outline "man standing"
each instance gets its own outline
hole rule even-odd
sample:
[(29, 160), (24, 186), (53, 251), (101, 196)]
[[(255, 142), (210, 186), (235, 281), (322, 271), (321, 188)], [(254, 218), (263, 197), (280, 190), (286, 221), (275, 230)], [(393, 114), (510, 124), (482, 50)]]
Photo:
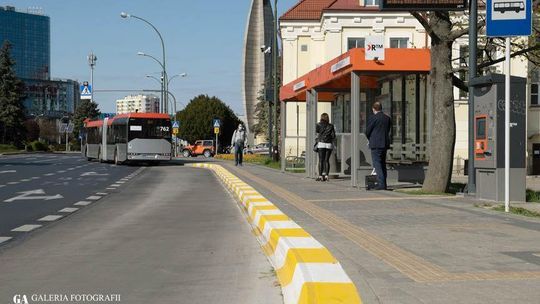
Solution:
[(243, 124), (239, 124), (238, 129), (234, 131), (231, 141), (231, 146), (235, 147), (234, 148), (235, 158), (235, 166), (239, 166), (238, 165), (242, 166), (243, 158), (243, 152), (247, 135), (245, 131)]
[(378, 181), (378, 185), (374, 190), (386, 190), (387, 186), (386, 181), (387, 176), (386, 161), (387, 150), (389, 149), (391, 143), (390, 134), (392, 126), (392, 122), (389, 116), (382, 112), (382, 106), (380, 102), (375, 102), (372, 106), (372, 110), (374, 114), (369, 120), (367, 126), (366, 135), (369, 141), (369, 146), (371, 150), (373, 166), (376, 172)]

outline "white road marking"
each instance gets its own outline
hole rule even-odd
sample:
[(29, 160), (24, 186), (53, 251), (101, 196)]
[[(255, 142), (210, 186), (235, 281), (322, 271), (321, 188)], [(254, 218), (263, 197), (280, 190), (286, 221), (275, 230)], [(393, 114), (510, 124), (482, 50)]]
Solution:
[(62, 170), (58, 171), (56, 172), (58, 173), (65, 173), (68, 171)]
[(38, 228), (42, 227), (42, 225), (25, 225), (21, 226), (11, 230), (13, 232), (29, 232)]
[(90, 196), (85, 199), (89, 200), (98, 200), (102, 198), (101, 196)]
[(102, 174), (95, 172), (86, 172), (80, 175), (83, 177), (88, 176), (107, 176), (110, 174), (106, 173), (102, 173)]
[(8, 241), (13, 238), (11, 237), (0, 237), (0, 244)]
[(73, 208), (67, 207), (65, 208), (60, 210), (57, 212), (66, 213), (72, 213), (80, 209), (78, 208)]
[(7, 185), (0, 185), (0, 188), (2, 188), (6, 186)]
[(18, 182), (9, 182), (6, 184), (11, 185), (15, 185), (20, 183)]
[(97, 193), (95, 194), (97, 195), (99, 195), (104, 196), (109, 194), (107, 193), (99, 192)]
[[(43, 189), (37, 189), (35, 190), (26, 191), (18, 193), (21, 194), (17, 196), (3, 201), (6, 202), (12, 202), (18, 200), (46, 200), (46, 201), (50, 200), (59, 199), (63, 198), (63, 196), (59, 194), (51, 196), (42, 195), (46, 193)], [(30, 196), (32, 195), (40, 195), (42, 196)]]
[(120, 184), (124, 184), (125, 182), (126, 181), (122, 181), (120, 180), (115, 183)]
[(63, 217), (62, 215), (49, 215), (47, 216), (46, 216), (42, 218), (38, 219), (38, 221), (50, 222), (55, 221)]
[(80, 206), (86, 206), (91, 204), (93, 202), (87, 201), (80, 201), (76, 203), (73, 205)]
[(110, 185), (110, 187), (119, 187), (122, 185), (118, 184), (114, 184)]
[(40, 179), (40, 177), (31, 177), (31, 179), (36, 180), (36, 179)]
[(67, 170), (69, 171), (74, 170), (76, 169), (74, 168), (68, 168)]
[(21, 179), (20, 182), (27, 182), (33, 180), (31, 179)]
[(46, 173), (48, 174), (44, 174), (44, 176), (52, 176), (56, 174), (57, 173)]
[(16, 170), (6, 170), (4, 171), (0, 171), (0, 174), (11, 173), (16, 173)]

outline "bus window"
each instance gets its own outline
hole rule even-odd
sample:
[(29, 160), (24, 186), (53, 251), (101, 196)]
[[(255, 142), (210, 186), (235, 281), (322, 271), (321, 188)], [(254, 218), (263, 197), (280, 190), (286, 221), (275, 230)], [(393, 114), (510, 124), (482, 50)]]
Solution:
[(129, 139), (141, 138), (152, 139), (166, 139), (171, 140), (172, 137), (171, 132), (171, 124), (170, 120), (164, 119), (150, 119), (130, 118), (128, 127), (129, 131)]

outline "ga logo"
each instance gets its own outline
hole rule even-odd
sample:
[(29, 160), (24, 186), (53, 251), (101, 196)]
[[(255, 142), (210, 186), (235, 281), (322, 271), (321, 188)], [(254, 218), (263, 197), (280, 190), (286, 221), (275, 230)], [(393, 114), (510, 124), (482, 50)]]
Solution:
[(13, 299), (13, 303), (16, 304), (29, 304), (28, 300), (26, 295), (22, 295), (16, 294), (18, 295), (14, 295)]

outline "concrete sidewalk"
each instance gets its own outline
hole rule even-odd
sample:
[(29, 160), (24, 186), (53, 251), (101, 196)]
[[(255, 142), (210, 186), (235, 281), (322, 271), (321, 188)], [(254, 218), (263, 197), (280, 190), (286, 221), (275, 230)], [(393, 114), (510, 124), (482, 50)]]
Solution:
[(319, 183), (299, 175), (287, 174), (260, 166), (246, 165), (242, 167), (235, 167), (223, 161), (224, 166), (260, 192), (328, 248), (336, 257), (358, 288), (365, 303), (538, 303), (540, 293), (540, 220), (502, 213), (475, 207), (474, 202), (458, 197), (437, 197), (415, 196), (392, 192), (366, 192), (350, 188), (339, 182)]

